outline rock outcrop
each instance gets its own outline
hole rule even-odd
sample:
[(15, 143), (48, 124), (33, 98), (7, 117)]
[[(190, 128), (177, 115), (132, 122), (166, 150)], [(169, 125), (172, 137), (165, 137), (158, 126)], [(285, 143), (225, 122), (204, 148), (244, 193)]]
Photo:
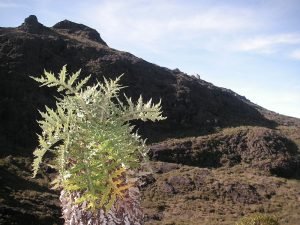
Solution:
[(224, 130), (216, 134), (199, 137), (169, 140), (158, 143), (151, 146), (149, 154), (152, 160), (161, 161), (205, 168), (209, 168), (230, 167), (241, 164), (269, 172), (276, 175), (286, 177), (300, 176), (300, 159), (298, 155), (298, 147), (291, 141), (274, 130), (258, 127), (239, 127)]
[(82, 24), (75, 23), (68, 20), (65, 20), (55, 24), (52, 28), (56, 29), (54, 30), (59, 30), (60, 33), (64, 33), (75, 36), (76, 37), (85, 39), (89, 40), (94, 41), (103, 45), (107, 46), (107, 44), (101, 39), (100, 35), (96, 30), (86, 26)]
[(40, 23), (39, 24), (37, 17), (35, 15), (31, 15), (25, 19), (23, 24), (22, 25), (18, 27), (18, 29), (23, 31), (27, 33), (36, 34), (40, 34), (46, 31), (50, 31), (51, 30)]

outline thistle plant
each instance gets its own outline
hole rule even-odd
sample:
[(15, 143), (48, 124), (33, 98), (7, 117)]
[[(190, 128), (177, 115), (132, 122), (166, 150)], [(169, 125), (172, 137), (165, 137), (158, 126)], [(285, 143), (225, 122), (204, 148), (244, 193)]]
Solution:
[(76, 200), (76, 204), (84, 203), (88, 210), (103, 208), (106, 212), (110, 210), (117, 198), (122, 198), (123, 194), (136, 182), (136, 171), (140, 168), (141, 164), (147, 160), (147, 148), (144, 141), (134, 130), (134, 126), (128, 123), (132, 120), (155, 121), (166, 119), (162, 116), (161, 103), (153, 104), (151, 100), (145, 103), (141, 97), (135, 102), (124, 94), (124, 103), (119, 97), (120, 91), (123, 87), (119, 83), (122, 75), (114, 80), (104, 79), (103, 83), (98, 82), (91, 86), (86, 86), (90, 76), (79, 81), (80, 70), (69, 76), (65, 65), (57, 76), (50, 72), (44, 71), (43, 75), (39, 78), (32, 77), (35, 81), (40, 82), (41, 86), (56, 87), (61, 96), (57, 100), (55, 110), (47, 107), (45, 112), (40, 112), (42, 119), (38, 122), (42, 130), (42, 134), (38, 134), (39, 146), (34, 152), (33, 171), (33, 177), (36, 176), (46, 152), (52, 152), (55, 156), (51, 166), (58, 171), (58, 175), (52, 183), (54, 188), (61, 188), (70, 193), (74, 192), (81, 193), (81, 197)]

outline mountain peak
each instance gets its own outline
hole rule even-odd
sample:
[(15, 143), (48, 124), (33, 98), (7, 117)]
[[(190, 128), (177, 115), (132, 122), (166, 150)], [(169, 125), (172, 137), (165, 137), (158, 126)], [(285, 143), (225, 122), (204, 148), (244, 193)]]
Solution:
[(37, 17), (35, 15), (31, 15), (26, 18), (25, 17), (24, 23), (18, 28), (29, 33), (36, 33), (38, 34), (43, 32), (41, 31), (44, 31), (46, 27), (44, 27), (40, 22), (39, 24)]
[(28, 25), (35, 25), (39, 23), (37, 17), (34, 15), (30, 15), (29, 17), (25, 18), (24, 23)]
[(56, 23), (52, 28), (61, 30), (69, 34), (72, 34), (81, 37), (86, 38), (90, 40), (95, 41), (106, 46), (108, 45), (101, 39), (100, 34), (94, 29), (82, 24), (77, 23), (67, 20), (63, 20), (63, 21)]

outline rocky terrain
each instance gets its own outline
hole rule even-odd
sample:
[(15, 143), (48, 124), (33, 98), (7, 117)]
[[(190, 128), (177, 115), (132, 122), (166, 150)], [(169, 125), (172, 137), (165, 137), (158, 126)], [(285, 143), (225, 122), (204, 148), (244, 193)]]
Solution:
[(109, 47), (97, 31), (84, 25), (64, 20), (49, 28), (40, 24), (35, 16), (30, 16), (17, 28), (0, 28), (0, 202), (0, 224), (24, 224), (25, 219), (27, 224), (62, 224), (57, 193), (49, 189), (49, 182), (55, 173), (51, 168), (47, 168), (35, 179), (31, 178), (30, 165), (32, 161), (32, 152), (37, 143), (36, 134), (39, 130), (36, 121), (39, 117), (37, 109), (43, 110), (45, 104), (54, 106), (53, 90), (39, 87), (29, 76), (39, 76), (44, 69), (56, 72), (67, 63), (69, 72), (82, 68), (82, 76), (92, 74), (92, 81), (115, 77), (125, 73), (122, 79), (126, 94), (136, 99), (141, 93), (146, 100), (152, 98), (157, 102), (161, 97), (164, 114), (168, 119), (157, 124), (135, 122), (143, 136), (149, 139), (151, 165), (153, 169), (153, 174), (143, 177), (143, 202), (146, 218), (146, 224), (225, 224), (233, 224), (240, 217), (257, 212), (269, 213), (277, 216), (281, 224), (294, 225), (300, 220), (299, 210), (300, 206), (300, 150), (300, 120), (280, 115), (252, 103), (245, 98), (227, 89), (217, 87), (210, 83), (184, 73), (177, 69), (173, 70), (155, 65), (126, 52), (122, 52)]

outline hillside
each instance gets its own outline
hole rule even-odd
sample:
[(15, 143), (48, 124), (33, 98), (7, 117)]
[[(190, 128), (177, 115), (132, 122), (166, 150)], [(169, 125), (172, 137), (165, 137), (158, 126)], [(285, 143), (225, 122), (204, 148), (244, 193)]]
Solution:
[(152, 98), (157, 102), (161, 97), (164, 115), (169, 119), (156, 124), (136, 122), (141, 134), (149, 139), (151, 164), (154, 170), (153, 174), (143, 178), (143, 201), (148, 224), (199, 224), (199, 220), (204, 224), (231, 224), (243, 215), (258, 212), (275, 213), (284, 224), (294, 225), (300, 218), (296, 209), (300, 207), (300, 184), (299, 180), (300, 164), (299, 156), (300, 136), (300, 120), (277, 114), (254, 104), (228, 89), (217, 87), (208, 82), (186, 74), (177, 69), (172, 70), (148, 62), (129, 53), (119, 51), (109, 47), (97, 31), (84, 25), (65, 20), (49, 27), (40, 24), (35, 16), (30, 16), (17, 28), (0, 28), (0, 175), (0, 224), (21, 224), (25, 219), (33, 224), (62, 224), (57, 193), (50, 190), (48, 183), (55, 172), (50, 168), (45, 168), (46, 172), (37, 179), (30, 179), (30, 164), (32, 160), (32, 152), (37, 143), (36, 133), (39, 132), (36, 121), (39, 117), (38, 109), (42, 110), (45, 104), (54, 106), (53, 90), (41, 87), (28, 76), (39, 76), (44, 69), (56, 72), (67, 63), (69, 71), (75, 71), (81, 68), (83, 75), (92, 74), (92, 81), (116, 77), (123, 73), (122, 84), (129, 87), (123, 91), (135, 99), (141, 94), (147, 99)]

